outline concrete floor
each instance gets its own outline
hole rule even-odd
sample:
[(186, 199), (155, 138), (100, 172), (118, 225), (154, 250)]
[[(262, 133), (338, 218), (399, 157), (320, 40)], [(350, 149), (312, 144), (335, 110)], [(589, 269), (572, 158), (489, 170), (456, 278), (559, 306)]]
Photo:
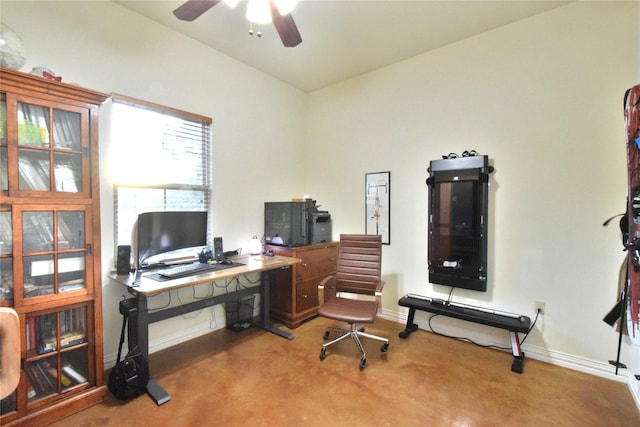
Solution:
[(125, 403), (113, 398), (54, 424), (58, 427), (81, 426), (400, 426), (621, 426), (640, 425), (640, 415), (626, 384), (578, 372), (530, 359), (524, 360), (524, 374), (511, 373), (511, 353), (480, 347), (420, 330), (404, 341), (397, 336), (403, 325), (381, 319), (366, 328), (368, 332), (389, 337), (391, 341), (389, 351), (381, 354), (379, 342), (365, 341), (368, 364), (364, 371), (358, 370), (359, 352), (350, 339), (329, 348), (324, 362), (319, 360), (324, 328), (335, 323), (318, 317), (292, 331), (296, 337), (290, 341), (253, 327), (243, 332), (235, 333), (224, 329), (151, 355), (152, 374), (173, 397), (166, 404), (158, 406), (146, 395)]

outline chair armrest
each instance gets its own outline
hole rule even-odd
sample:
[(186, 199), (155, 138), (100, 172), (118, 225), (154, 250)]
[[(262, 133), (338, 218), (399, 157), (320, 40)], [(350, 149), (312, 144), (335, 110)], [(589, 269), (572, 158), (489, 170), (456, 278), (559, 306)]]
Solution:
[(331, 298), (335, 296), (336, 294), (335, 280), (335, 276), (331, 275), (333, 276), (328, 276), (323, 279), (318, 285), (318, 298), (319, 306), (323, 306), (325, 299), (325, 287), (327, 287), (327, 293), (328, 291), (327, 297)]
[(386, 282), (381, 280), (377, 285), (375, 290), (375, 294), (377, 298), (378, 297), (381, 296), (383, 288)]
[(386, 282), (381, 280), (377, 285), (376, 287), (375, 294), (375, 298), (377, 305), (377, 311), (378, 315), (382, 314), (382, 291), (384, 286)]

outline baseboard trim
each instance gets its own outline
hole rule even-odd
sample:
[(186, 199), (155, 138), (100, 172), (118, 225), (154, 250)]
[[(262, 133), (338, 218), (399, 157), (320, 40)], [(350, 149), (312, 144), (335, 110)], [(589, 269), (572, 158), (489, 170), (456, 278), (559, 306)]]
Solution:
[[(525, 343), (522, 347), (526, 357), (581, 372), (628, 384), (631, 393), (640, 410), (640, 388), (632, 386), (633, 382), (630, 380), (636, 381), (626, 369), (620, 370), (619, 374), (615, 376), (615, 369), (607, 363), (592, 360), (573, 355), (555, 351)], [(503, 331), (492, 328), (464, 329), (453, 324), (439, 324), (440, 333), (453, 336), (464, 336), (474, 341), (493, 346), (510, 348), (509, 336)], [(219, 322), (215, 328), (204, 327), (200, 325), (192, 328), (182, 330), (178, 333), (161, 337), (150, 342), (149, 349), (150, 354), (157, 352), (225, 327), (223, 322)], [(383, 309), (381, 317), (399, 324), (398, 333), (406, 326), (407, 315), (393, 310)], [(109, 369), (115, 364), (117, 353), (105, 355), (104, 363), (105, 369)], [(428, 325), (418, 319), (414, 322), (424, 331), (429, 331)], [(123, 348), (123, 355), (127, 350)]]
[[(224, 322), (218, 322), (214, 328), (204, 327), (201, 325), (187, 329), (182, 330), (178, 333), (160, 337), (149, 342), (149, 354), (152, 354), (179, 344), (199, 337), (225, 327)], [(105, 356), (104, 364), (105, 370), (110, 369), (116, 364), (117, 353), (113, 353)], [(123, 356), (128, 352), (126, 341), (122, 351)]]

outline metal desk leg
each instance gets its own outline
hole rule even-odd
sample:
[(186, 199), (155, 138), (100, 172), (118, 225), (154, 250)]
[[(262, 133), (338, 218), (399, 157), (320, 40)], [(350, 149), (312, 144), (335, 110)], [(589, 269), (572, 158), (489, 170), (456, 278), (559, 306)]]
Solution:
[(149, 362), (148, 339), (148, 332), (149, 320), (148, 315), (147, 300), (145, 296), (141, 294), (136, 294), (136, 308), (129, 310), (128, 325), (128, 347), (130, 350), (138, 346), (149, 367), (150, 377), (147, 387), (147, 392), (159, 406), (169, 401), (171, 398), (170, 394), (163, 389), (151, 376), (151, 370)]
[(270, 274), (268, 270), (261, 273), (261, 294), (262, 298), (261, 307), (263, 323), (263, 329), (290, 340), (294, 338), (294, 335), (290, 333), (271, 326), (270, 315)]

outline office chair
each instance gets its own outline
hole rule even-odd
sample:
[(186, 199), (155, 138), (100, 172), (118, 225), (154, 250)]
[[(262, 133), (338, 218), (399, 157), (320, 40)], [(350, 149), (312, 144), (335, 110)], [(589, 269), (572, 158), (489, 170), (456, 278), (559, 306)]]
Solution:
[[(365, 333), (363, 328), (357, 325), (373, 323), (378, 312), (381, 308), (381, 292), (385, 282), (381, 280), (381, 235), (371, 235), (341, 234), (340, 241), (336, 276), (328, 276), (319, 283), (318, 294), (320, 307), (318, 314), (323, 317), (348, 323), (351, 329), (328, 328), (324, 335), (325, 340), (329, 339), (331, 332), (336, 332), (340, 334), (337, 338), (324, 343), (320, 355), (320, 361), (325, 360), (327, 347), (344, 339), (351, 337), (359, 348), (362, 355), (359, 366), (361, 371), (366, 367), (366, 354), (359, 337), (368, 338), (383, 342), (380, 352), (387, 352), (389, 345), (389, 339)], [(368, 298), (360, 297), (362, 295), (368, 296)]]
[(20, 366), (21, 359), (20, 346), (20, 325), (18, 315), (14, 309), (7, 307), (0, 307), (0, 359), (2, 367), (0, 370), (0, 399), (4, 399), (12, 393), (17, 387), (19, 382), (21, 369)]

